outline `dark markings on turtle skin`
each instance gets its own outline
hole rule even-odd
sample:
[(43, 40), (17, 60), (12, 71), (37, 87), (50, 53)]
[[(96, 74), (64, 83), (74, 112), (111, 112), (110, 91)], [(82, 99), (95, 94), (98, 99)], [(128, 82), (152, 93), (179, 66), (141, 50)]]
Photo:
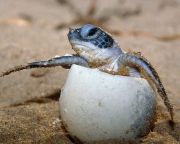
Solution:
[(96, 46), (100, 48), (111, 48), (113, 44), (113, 39), (107, 34), (103, 32), (99, 35), (100, 36), (95, 39), (91, 40), (91, 44), (92, 43)]

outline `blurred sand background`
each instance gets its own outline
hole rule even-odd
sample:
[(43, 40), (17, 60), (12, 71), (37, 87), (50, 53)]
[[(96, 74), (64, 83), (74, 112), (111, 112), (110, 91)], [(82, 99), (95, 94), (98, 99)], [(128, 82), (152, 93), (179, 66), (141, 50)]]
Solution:
[[(150, 60), (158, 72), (169, 95), (169, 97), (174, 106), (175, 112), (175, 124), (173, 128), (168, 123), (169, 117), (168, 113), (162, 101), (158, 95), (157, 119), (154, 130), (144, 137), (133, 143), (152, 144), (176, 144), (180, 143), (180, 73), (180, 0), (121, 0), (65, 0), (0, 0), (0, 72), (4, 71), (13, 66), (37, 60), (45, 60), (57, 55), (63, 55), (67, 53), (74, 53), (72, 50), (67, 38), (68, 28), (78, 26), (87, 23), (97, 24), (105, 29), (113, 35), (123, 49), (139, 52), (140, 51), (146, 58)], [(60, 90), (65, 82), (68, 70), (60, 68), (25, 70), (0, 79), (0, 143), (38, 143), (69, 144), (74, 143), (62, 129), (59, 117), (58, 102)]]

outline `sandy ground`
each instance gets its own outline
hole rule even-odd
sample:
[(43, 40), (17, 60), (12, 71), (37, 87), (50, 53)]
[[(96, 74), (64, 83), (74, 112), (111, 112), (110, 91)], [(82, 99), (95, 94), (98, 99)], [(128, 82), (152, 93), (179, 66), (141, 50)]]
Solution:
[[(149, 1), (139, 0), (135, 1), (127, 0), (113, 0), (109, 1), (99, 0), (89, 0), (85, 1), (81, 0), (17, 0), (0, 0), (0, 72), (4, 71), (13, 66), (37, 60), (41, 60), (50, 58), (56, 55), (63, 55), (66, 53), (73, 53), (67, 39), (68, 27), (78, 26), (87, 23), (92, 23), (101, 26), (112, 33), (123, 49), (139, 52), (140, 51), (146, 58), (150, 60), (160, 75), (169, 95), (169, 97), (174, 106), (175, 112), (175, 124), (173, 128), (169, 125), (168, 121), (169, 117), (166, 108), (158, 97), (158, 106), (157, 110), (158, 118), (155, 124), (154, 130), (144, 137), (133, 143), (154, 144), (176, 144), (180, 143), (180, 101), (179, 97), (180, 89), (180, 80), (179, 76), (180, 72), (180, 2), (179, 0), (153, 0)], [(68, 71), (61, 68), (51, 68), (53, 69), (30, 70), (19, 72), (0, 79), (0, 143), (55, 143), (67, 144), (74, 143), (61, 128), (61, 122), (59, 118), (58, 101), (60, 90), (65, 81)]]

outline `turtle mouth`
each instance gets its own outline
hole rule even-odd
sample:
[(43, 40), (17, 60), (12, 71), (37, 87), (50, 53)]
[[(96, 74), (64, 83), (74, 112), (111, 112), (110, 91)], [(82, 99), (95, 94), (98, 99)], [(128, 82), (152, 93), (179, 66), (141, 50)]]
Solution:
[(85, 42), (78, 40), (70, 40), (70, 42), (72, 46), (73, 49), (76, 50), (74, 49), (85, 50), (94, 50), (98, 48), (89, 42)]
[(83, 44), (71, 43), (72, 47), (73, 50), (79, 55), (84, 54), (84, 53), (92, 51), (94, 49), (87, 47), (89, 46), (87, 46)]

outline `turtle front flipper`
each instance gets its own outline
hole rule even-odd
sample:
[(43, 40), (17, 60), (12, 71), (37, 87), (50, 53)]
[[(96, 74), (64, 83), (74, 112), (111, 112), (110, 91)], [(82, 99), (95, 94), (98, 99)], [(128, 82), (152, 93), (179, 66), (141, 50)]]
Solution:
[(16, 66), (6, 71), (1, 74), (0, 73), (0, 77), (2, 77), (6, 75), (8, 75), (14, 72), (20, 71), (25, 69), (40, 68), (45, 68), (50, 67), (61, 66), (65, 68), (70, 68), (72, 64), (75, 64), (83, 66), (88, 67), (88, 62), (83, 58), (79, 56), (62, 56), (58, 57), (55, 57), (46, 61), (38, 61), (30, 63), (23, 65)]
[[(141, 56), (141, 55), (133, 53), (124, 53), (126, 54), (121, 54), (119, 57), (118, 62), (120, 66), (119, 69), (120, 72), (122, 68), (123, 70), (124, 65), (125, 66), (126, 66), (138, 69), (138, 70), (143, 77), (143, 78), (147, 79), (151, 86), (152, 83), (155, 84), (156, 87), (159, 94), (163, 100), (170, 114), (172, 122), (173, 120), (174, 115), (173, 112), (173, 108), (170, 102), (165, 89), (162, 83), (158, 74), (154, 68), (153, 67), (148, 60)], [(121, 66), (122, 64), (122, 67)]]

